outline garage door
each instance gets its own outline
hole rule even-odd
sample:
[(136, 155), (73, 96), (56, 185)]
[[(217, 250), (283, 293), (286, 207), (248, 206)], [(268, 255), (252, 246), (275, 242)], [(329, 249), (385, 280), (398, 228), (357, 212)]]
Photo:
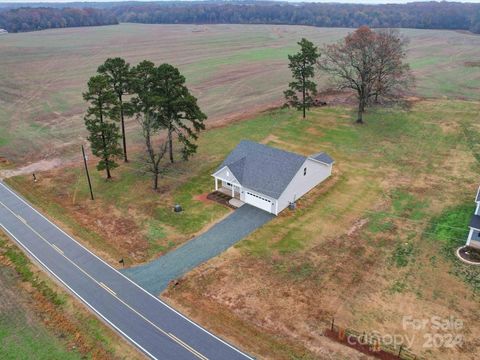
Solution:
[(269, 212), (271, 212), (272, 206), (272, 202), (269, 200), (265, 198), (249, 192), (246, 192), (245, 198), (245, 202), (250, 204), (254, 206)]

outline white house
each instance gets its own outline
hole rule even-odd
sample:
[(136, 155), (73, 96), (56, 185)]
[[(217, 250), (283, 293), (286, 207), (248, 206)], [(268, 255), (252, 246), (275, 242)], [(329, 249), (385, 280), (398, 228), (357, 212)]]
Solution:
[(471, 219), (469, 226), (470, 230), (467, 241), (466, 245), (480, 249), (480, 186), (477, 192), (476, 198), (475, 200), (476, 204), (476, 208), (474, 214)]
[(334, 161), (330, 156), (323, 152), (318, 153), (307, 157), (250, 141), (243, 140), (237, 146), (227, 157), (212, 176), (215, 180), (215, 191), (221, 188), (228, 189), (231, 196), (239, 199), (244, 202), (277, 215), (291, 203), (294, 203), (302, 196), (331, 175)]

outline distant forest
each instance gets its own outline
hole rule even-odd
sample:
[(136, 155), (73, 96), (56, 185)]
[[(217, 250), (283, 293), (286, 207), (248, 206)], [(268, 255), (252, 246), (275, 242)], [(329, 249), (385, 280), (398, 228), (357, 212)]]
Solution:
[(87, 8), (64, 8), (60, 9), (52, 8), (22, 8), (0, 11), (0, 28), (7, 30), (9, 32), (23, 32), (40, 30), (54, 28), (60, 28), (86, 26), (113, 25), (118, 23), (116, 16), (106, 10)]
[(19, 4), (3, 4), (0, 8), (0, 27), (12, 32), (39, 30), (49, 28), (78, 26), (107, 25), (123, 22), (162, 24), (274, 24), (305, 25), (323, 27), (343, 27), (356, 28), (365, 24), (373, 28), (384, 27), (434, 29), (465, 30), (480, 34), (480, 4), (449, 2), (420, 2), (404, 4), (369, 5), (328, 3), (293, 3), (265, 1), (252, 2), (240, 1), (214, 1), (212, 2), (157, 2), (149, 3), (141, 2), (111, 3), (32, 4), (24, 5), (29, 7), (19, 8)]

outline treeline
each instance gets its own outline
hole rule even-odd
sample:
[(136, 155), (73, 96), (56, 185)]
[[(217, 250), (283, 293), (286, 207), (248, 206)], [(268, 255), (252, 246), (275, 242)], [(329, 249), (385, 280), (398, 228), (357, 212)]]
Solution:
[[(42, 29), (75, 26), (108, 25), (123, 22), (163, 24), (271, 24), (304, 25), (323, 27), (340, 27), (357, 28), (364, 25), (374, 28), (407, 28), (430, 29), (467, 30), (480, 34), (480, 4), (451, 2), (421, 2), (402, 4), (381, 4), (375, 5), (324, 3), (302, 3), (298, 4), (268, 1), (203, 1), (201, 2), (163, 2), (91, 3), (85, 4), (79, 3), (47, 5), (49, 7), (35, 7), (40, 5), (30, 4), (25, 8), (16, 8), (13, 4), (7, 5), (7, 10), (0, 10), (0, 27), (12, 32), (38, 30)], [(59, 8), (59, 6), (69, 6), (69, 8)]]
[(81, 9), (77, 8), (64, 8), (60, 9), (52, 8), (18, 8), (2, 11), (0, 11), (0, 28), (7, 30), (9, 32), (23, 32), (40, 30), (54, 28), (109, 25), (118, 24), (118, 21), (115, 15), (108, 11), (103, 9), (99, 9), (85, 8)]
[(204, 24), (228, 23), (235, 24), (275, 24), (306, 25), (322, 27), (344, 27), (355, 28), (365, 25), (374, 28), (406, 28), (468, 30), (480, 33), (480, 4), (445, 2), (422, 2), (403, 4), (364, 5), (355, 4), (311, 3), (296, 4), (272, 2), (258, 2), (249, 3), (239, 2), (217, 3), (191, 3), (160, 4), (156, 3), (136, 5), (120, 5), (111, 9), (121, 22), (150, 23), (169, 24), (173, 23)]

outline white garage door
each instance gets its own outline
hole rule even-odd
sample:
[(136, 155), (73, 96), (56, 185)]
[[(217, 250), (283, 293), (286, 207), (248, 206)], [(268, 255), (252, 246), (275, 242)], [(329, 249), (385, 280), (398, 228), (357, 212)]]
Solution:
[(272, 202), (269, 200), (265, 198), (249, 192), (246, 192), (245, 198), (245, 202), (262, 209), (266, 211), (271, 212), (272, 206)]

